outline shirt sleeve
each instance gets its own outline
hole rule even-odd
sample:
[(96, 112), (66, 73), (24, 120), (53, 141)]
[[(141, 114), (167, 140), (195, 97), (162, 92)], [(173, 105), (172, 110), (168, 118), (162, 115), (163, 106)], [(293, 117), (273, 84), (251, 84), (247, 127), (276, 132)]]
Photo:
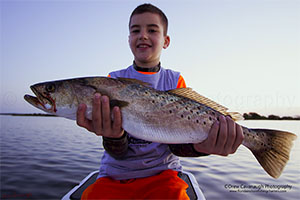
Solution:
[(186, 88), (186, 85), (185, 81), (181, 75), (180, 75), (178, 80), (177, 87), (178, 88)]

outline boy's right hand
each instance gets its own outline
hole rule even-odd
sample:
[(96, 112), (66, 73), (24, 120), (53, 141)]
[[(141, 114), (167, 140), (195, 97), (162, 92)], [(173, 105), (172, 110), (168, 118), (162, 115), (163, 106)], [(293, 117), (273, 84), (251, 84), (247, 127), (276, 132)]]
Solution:
[(85, 104), (80, 104), (77, 111), (77, 124), (82, 127), (86, 128), (88, 131), (93, 132), (97, 135), (106, 137), (111, 138), (119, 138), (123, 136), (124, 132), (123, 128), (122, 130), (122, 125), (121, 112), (119, 107), (114, 107), (112, 111), (114, 121), (111, 120), (111, 115), (109, 102), (109, 98), (106, 96), (101, 96), (101, 94), (97, 93), (94, 96), (93, 101), (92, 116), (92, 120), (86, 119), (85, 114), (87, 107)]

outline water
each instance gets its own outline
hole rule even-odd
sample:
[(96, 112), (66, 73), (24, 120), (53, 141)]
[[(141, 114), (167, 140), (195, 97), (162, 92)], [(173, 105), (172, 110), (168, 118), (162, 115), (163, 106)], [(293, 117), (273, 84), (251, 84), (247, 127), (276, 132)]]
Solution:
[[(0, 143), (1, 149), (1, 179), (0, 186), (1, 190), (0, 199), (60, 199), (63, 195), (92, 171), (98, 170), (103, 150), (101, 138), (94, 135), (77, 126), (74, 121), (61, 118), (49, 117), (22, 117), (0, 116), (1, 122), (1, 139)], [(300, 143), (298, 138), (294, 144), (293, 150), (291, 154), (291, 158), (284, 171), (279, 179), (274, 179), (267, 175), (249, 151), (245, 147), (240, 147), (236, 154), (227, 157), (213, 156), (195, 158), (182, 158), (182, 163), (184, 166), (185, 170), (192, 172), (195, 176), (204, 194), (208, 200), (213, 199), (297, 199), (300, 195)], [(280, 129), (297, 133), (300, 138), (300, 121), (243, 121), (242, 124), (251, 127), (260, 127)], [(261, 186), (260, 190), (256, 189)]]

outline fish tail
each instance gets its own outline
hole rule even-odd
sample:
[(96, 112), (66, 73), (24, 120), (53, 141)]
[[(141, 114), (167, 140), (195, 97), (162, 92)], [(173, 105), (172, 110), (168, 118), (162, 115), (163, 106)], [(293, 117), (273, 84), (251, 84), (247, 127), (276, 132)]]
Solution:
[(248, 129), (246, 132), (244, 129), (245, 139), (243, 144), (250, 149), (260, 164), (268, 174), (274, 178), (278, 178), (281, 174), (286, 164), (289, 159), (290, 152), (293, 145), (293, 141), (298, 137), (295, 134), (283, 131), (264, 129)]

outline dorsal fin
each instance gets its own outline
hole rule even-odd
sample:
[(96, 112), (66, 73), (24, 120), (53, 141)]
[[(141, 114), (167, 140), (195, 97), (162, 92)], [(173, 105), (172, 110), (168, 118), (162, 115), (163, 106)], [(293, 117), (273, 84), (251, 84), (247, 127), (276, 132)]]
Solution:
[(148, 83), (140, 80), (139, 80), (131, 78), (124, 78), (118, 77), (117, 80), (123, 81), (129, 83), (136, 84), (138, 84), (148, 87), (152, 86)]
[(243, 118), (241, 114), (236, 112), (227, 112), (228, 108), (225, 107), (217, 103), (210, 99), (203, 96), (192, 90), (192, 88), (180, 88), (176, 89), (168, 91), (168, 92), (181, 96), (188, 98), (205, 105), (219, 112), (224, 115), (228, 115), (232, 117), (232, 119), (236, 121), (238, 120), (242, 120)]

